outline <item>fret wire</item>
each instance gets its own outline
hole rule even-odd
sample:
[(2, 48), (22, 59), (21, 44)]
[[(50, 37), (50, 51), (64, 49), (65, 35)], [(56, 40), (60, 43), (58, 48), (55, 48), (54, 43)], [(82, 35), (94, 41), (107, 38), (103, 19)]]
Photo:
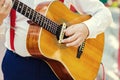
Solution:
[(33, 14), (31, 20), (33, 20), (34, 15), (34, 11), (32, 9)]
[(48, 24), (50, 24), (48, 19), (46, 17), (46, 21), (45, 21), (47, 25), (47, 26), (52, 33), (52, 26)]
[(47, 30), (51, 30), (50, 29), (47, 25), (45, 21), (43, 23), (43, 27), (47, 29)]
[(40, 20), (41, 18), (40, 22), (40, 26), (44, 25), (43, 24), (43, 18), (44, 17), (40, 16)]
[[(42, 28), (43, 27), (48, 30), (48, 27), (46, 27), (44, 21), (43, 22)], [(44, 19), (43, 18), (43, 20), (44, 20)]]
[(37, 18), (36, 21), (38, 25), (40, 20), (40, 19), (39, 15), (40, 16), (38, 12), (37, 14)]
[[(55, 33), (54, 34), (56, 33), (57, 29), (57, 27), (60, 25), (58, 25), (54, 22), (42, 15), (41, 16), (40, 20), (41, 19), (40, 25), (44, 27), (45, 29), (49, 30), (48, 25), (49, 23), (53, 25), (54, 26), (54, 30), (55, 31), (50, 31)], [(44, 26), (45, 23), (44, 22), (46, 19), (48, 23), (47, 24), (47, 26)], [(50, 27), (52, 27), (51, 25)], [(53, 28), (51, 29), (53, 30)], [(48, 21), (49, 21), (50, 22), (48, 22)], [(44, 24), (41, 24), (42, 23)], [(47, 28), (46, 29), (46, 27), (47, 27)]]
[(24, 15), (26, 16), (27, 13), (26, 13), (28, 9), (28, 6), (26, 6), (26, 10)]
[(50, 28), (48, 27), (45, 28), (51, 32)]
[(33, 11), (34, 10), (30, 9), (31, 11), (30, 10), (31, 13), (29, 17), (29, 19), (33, 20), (32, 19), (33, 15)]
[(47, 20), (44, 16), (44, 23), (46, 24), (45, 27), (46, 29), (46, 26), (49, 30), (48, 22), (47, 24)]
[(18, 8), (20, 3), (18, 0), (18, 5), (16, 9), (18, 12)]
[(54, 23), (55, 28), (54, 26), (55, 30), (56, 31), (57, 31), (57, 27), (59, 26)]
[(18, 2), (16, 0), (13, 6), (13, 7), (16, 11), (17, 5), (18, 7)]
[(54, 29), (56, 28), (53, 28), (53, 32), (54, 34), (56, 30)]
[(28, 17), (30, 20), (31, 9), (29, 7), (27, 8), (26, 17)]
[[(52, 24), (52, 26), (50, 26), (50, 28), (52, 28), (52, 30), (50, 29), (50, 32), (52, 32), (53, 34), (56, 34), (57, 31), (57, 28), (59, 25), (57, 25), (56, 23), (47, 18), (46, 17), (42, 16), (44, 19), (47, 19), (48, 21), (50, 21), (49, 23), (51, 23)], [(47, 28), (45, 27), (45, 29), (49, 30), (49, 27), (47, 26)], [(52, 27), (54, 27), (54, 31), (52, 31), (53, 29)], [(44, 26), (44, 25), (43, 25)], [(54, 33), (53, 32), (54, 32)]]
[(57, 26), (53, 25), (55, 24), (50, 21), (52, 26), (50, 27), (52, 27), (54, 31), (53, 31), (55, 35), (55, 30), (56, 32), (55, 27)]
[(46, 21), (47, 25), (51, 27), (49, 22), (50, 22), (47, 18)]
[(37, 12), (36, 13), (36, 17), (35, 21), (38, 25), (40, 23), (40, 19), (41, 15)]
[[(43, 16), (42, 15), (43, 19), (43, 27), (45, 27), (45, 22), (46, 18)], [(47, 28), (48, 31), (49, 29), (49, 27), (46, 26)]]
[(36, 22), (36, 16), (37, 12), (35, 11), (34, 10), (33, 17), (33, 21)]
[(57, 28), (58, 27), (54, 28), (54, 33), (56, 33), (57, 29)]
[(53, 33), (53, 28), (51, 27), (49, 27), (51, 32)]
[(49, 20), (47, 18), (48, 27), (52, 28), (51, 29), (51, 32), (54, 33), (54, 29), (52, 25), (51, 27), (51, 24)]
[[(30, 8), (31, 8), (24, 4), (25, 4), (17, 0), (13, 0), (13, 2), (14, 4), (13, 4), (13, 8), (16, 9), (19, 12), (21, 13), (30, 19), (34, 22), (38, 24), (42, 27), (53, 33), (53, 34), (56, 34), (57, 30), (60, 30), (60, 28), (58, 28), (60, 26), (54, 22), (39, 13)], [(21, 10), (18, 10), (18, 9), (21, 9)], [(27, 14), (29, 14), (27, 15)], [(20, 3), (21, 3), (21, 4)], [(22, 5), (23, 5), (23, 6)], [(22, 7), (21, 6), (22, 6)]]
[[(52, 27), (53, 29), (54, 34), (56, 31), (56, 26), (54, 24)], [(53, 26), (54, 26), (54, 27), (53, 28)]]
[(49, 29), (52, 33), (53, 31), (53, 30), (52, 26), (48, 26)]
[(55, 35), (55, 30), (56, 32), (55, 27), (57, 27), (52, 24), (52, 26), (51, 26), (53, 31), (51, 32), (54, 32)]
[(34, 17), (35, 15), (35, 20), (34, 20), (36, 23), (37, 13), (35, 10)]
[(55, 31), (53, 26), (49, 25), (50, 24), (50, 20), (49, 20), (46, 18), (44, 22), (47, 24), (47, 30), (49, 30), (53, 33), (56, 33), (53, 31)]
[(49, 22), (47, 21), (48, 19), (46, 17), (45, 22), (47, 25), (46, 27), (50, 30), (51, 25), (50, 27), (49, 25)]
[(23, 5), (20, 1), (19, 4), (17, 11), (20, 12), (21, 12), (21, 10), (23, 6)]
[[(31, 10), (29, 7), (27, 13), (29, 14), (28, 17), (29, 18), (30, 18)], [(28, 11), (29, 11), (29, 12), (28, 13)]]
[(21, 9), (20, 13), (22, 13), (24, 7), (24, 3)]
[(60, 31), (60, 26), (58, 26), (57, 25), (55, 34), (57, 34), (57, 30), (59, 29)]
[(50, 31), (53, 33), (53, 29), (52, 26), (48, 25)]
[(19, 2), (15, 1), (13, 7), (15, 10), (16, 10), (18, 3)]
[(22, 14), (25, 15), (26, 9), (27, 6), (25, 4), (23, 8)]
[(41, 25), (40, 22), (40, 16), (39, 14), (38, 20), (38, 24)]

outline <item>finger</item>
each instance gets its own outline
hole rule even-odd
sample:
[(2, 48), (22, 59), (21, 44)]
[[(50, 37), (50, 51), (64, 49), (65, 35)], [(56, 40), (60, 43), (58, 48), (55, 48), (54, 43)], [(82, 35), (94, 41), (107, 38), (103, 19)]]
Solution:
[(62, 43), (69, 43), (77, 39), (78, 35), (76, 34), (73, 35), (67, 38), (62, 40)]
[(12, 2), (9, 0), (8, 1), (6, 0), (2, 8), (3, 12), (5, 11), (7, 14), (9, 12), (11, 7), (12, 7)]
[(4, 8), (8, 8), (11, 4), (11, 1), (9, 0), (5, 0), (5, 2), (3, 6)]
[(66, 46), (68, 47), (73, 46), (77, 47), (81, 45), (84, 40), (80, 38), (78, 38), (78, 39), (70, 43), (67, 43)]
[(75, 28), (74, 30), (73, 26), (68, 27), (65, 31), (64, 29), (64, 32), (66, 36), (70, 36), (74, 34), (75, 32)]

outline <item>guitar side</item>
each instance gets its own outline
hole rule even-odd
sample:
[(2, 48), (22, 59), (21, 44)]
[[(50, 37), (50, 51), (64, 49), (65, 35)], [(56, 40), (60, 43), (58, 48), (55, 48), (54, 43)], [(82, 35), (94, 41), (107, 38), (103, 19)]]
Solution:
[[(57, 77), (61, 79), (57, 73), (59, 73), (59, 68), (62, 69), (58, 66), (61, 65), (63, 65), (68, 72), (68, 74), (70, 74), (74, 80), (91, 80), (95, 79), (96, 75), (97, 75), (98, 71), (101, 61), (103, 51), (104, 41), (104, 33), (99, 34), (96, 38), (88, 39), (87, 39), (85, 43), (85, 47), (82, 54), (80, 58), (76, 58), (78, 48), (72, 47), (67, 47), (63, 44), (59, 44), (57, 39), (56, 39), (55, 35), (53, 35), (45, 29), (39, 28), (33, 25), (31, 25), (28, 33), (27, 42), (27, 46), (28, 50), (32, 55), (41, 57), (51, 68), (56, 75)], [(68, 25), (66, 26), (70, 26), (70, 25), (79, 23), (89, 19), (92, 16), (86, 15), (80, 15), (72, 12), (64, 6), (61, 2), (57, 1), (53, 1), (55, 2), (50, 3), (49, 7), (47, 10), (46, 17), (47, 17), (58, 24), (62, 24), (64, 22)], [(36, 9), (39, 12), (41, 12), (41, 9), (39, 4)], [(59, 65), (56, 65), (55, 61), (59, 61), (56, 63)], [(54, 68), (52, 67), (55, 66)], [(60, 75), (62, 76), (61, 73)], [(33, 39), (34, 37), (34, 41)], [(53, 64), (52, 62), (53, 60)], [(33, 33), (35, 34), (32, 34)], [(35, 35), (36, 34), (38, 35)], [(58, 68), (55, 68), (56, 67)], [(58, 70), (55, 70), (56, 69)]]

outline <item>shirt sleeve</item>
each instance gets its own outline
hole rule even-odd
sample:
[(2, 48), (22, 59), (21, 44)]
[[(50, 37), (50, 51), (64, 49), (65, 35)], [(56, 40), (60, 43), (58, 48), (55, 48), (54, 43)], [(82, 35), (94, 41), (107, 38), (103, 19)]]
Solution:
[(71, 0), (72, 3), (75, 7), (78, 12), (82, 11), (81, 10), (81, 8), (83, 12), (87, 14), (90, 14), (92, 17), (88, 20), (87, 20), (82, 23), (86, 24), (89, 30), (89, 34), (88, 38), (95, 38), (99, 33), (104, 32), (104, 31), (109, 25), (110, 27), (110, 23), (111, 24), (113, 20), (112, 21), (112, 17), (111, 13), (107, 7), (105, 7), (103, 3), (102, 3), (98, 0)]

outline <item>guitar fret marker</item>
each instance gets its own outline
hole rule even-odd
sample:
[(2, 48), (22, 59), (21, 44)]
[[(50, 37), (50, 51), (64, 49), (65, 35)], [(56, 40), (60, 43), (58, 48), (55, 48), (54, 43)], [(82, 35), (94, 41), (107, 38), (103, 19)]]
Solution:
[(59, 25), (47, 18), (34, 10), (29, 7), (18, 0), (13, 0), (13, 9), (17, 10), (19, 12), (28, 18), (32, 21), (44, 28), (50, 32), (56, 35), (56, 33), (58, 29)]
[(22, 12), (21, 11), (23, 4), (22, 5), (20, 1), (18, 8), (18, 11)]
[(21, 2), (21, 5), (22, 7), (20, 13), (22, 13), (24, 6)]
[(30, 9), (31, 15), (30, 13), (29, 19), (33, 20), (32, 19), (33, 15), (33, 10)]
[(28, 7), (28, 9), (26, 15), (29, 19), (31, 12), (31, 11)]
[(27, 16), (26, 13), (27, 15), (28, 6), (26, 6), (26, 10), (24, 15)]
[(25, 15), (26, 9), (26, 7), (28, 6), (24, 5), (23, 10), (21, 13), (24, 15)]

